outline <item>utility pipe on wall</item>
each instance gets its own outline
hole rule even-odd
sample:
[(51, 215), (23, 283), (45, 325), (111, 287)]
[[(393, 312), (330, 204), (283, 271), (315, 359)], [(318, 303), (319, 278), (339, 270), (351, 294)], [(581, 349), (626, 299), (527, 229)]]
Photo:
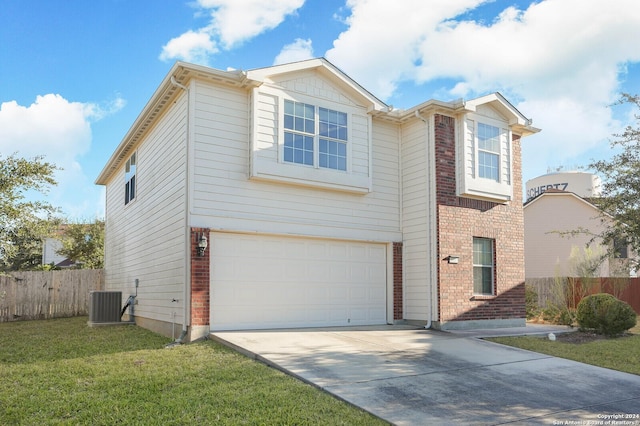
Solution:
[(175, 343), (182, 343), (188, 334), (188, 328), (190, 324), (190, 299), (191, 259), (191, 232), (189, 224), (190, 200), (190, 187), (189, 183), (190, 179), (189, 173), (190, 149), (190, 121), (189, 117), (191, 97), (190, 96), (190, 91), (188, 87), (179, 83), (172, 74), (170, 80), (173, 85), (185, 91), (186, 95), (186, 123), (185, 142), (186, 146), (185, 171), (186, 176), (185, 183), (185, 221), (184, 225), (185, 229), (185, 251), (184, 255), (185, 265), (185, 269), (183, 305), (184, 309), (182, 331)]
[(422, 116), (418, 110), (415, 110), (415, 116), (425, 123), (425, 142), (427, 169), (427, 181), (428, 189), (427, 193), (428, 205), (428, 244), (429, 248), (428, 252), (429, 276), (427, 286), (429, 290), (428, 317), (425, 329), (431, 328), (432, 324), (434, 297), (434, 293), (437, 287), (433, 285), (437, 280), (437, 250), (434, 225), (436, 217), (434, 212), (437, 207), (435, 204), (435, 149), (431, 150), (429, 145), (431, 128), (429, 119)]

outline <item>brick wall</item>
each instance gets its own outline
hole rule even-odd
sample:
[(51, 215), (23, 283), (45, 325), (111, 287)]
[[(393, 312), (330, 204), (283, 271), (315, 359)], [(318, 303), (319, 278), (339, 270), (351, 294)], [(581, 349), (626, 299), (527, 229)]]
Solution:
[[(435, 121), (436, 182), (438, 249), (439, 258), (438, 269), (439, 322), (525, 318), (524, 287), (524, 226), (522, 206), (521, 158), (520, 138), (514, 135), (512, 147), (513, 153), (513, 201), (504, 205), (485, 201), (456, 197), (455, 144), (455, 118), (436, 114)], [(473, 237), (495, 238), (495, 296), (473, 297), (473, 277), (472, 254)], [(444, 258), (450, 255), (460, 256), (459, 264), (448, 264)]]
[(206, 249), (202, 257), (198, 256), (196, 247), (201, 234), (204, 234), (209, 240), (210, 234), (209, 229), (201, 228), (191, 228), (191, 325), (196, 326), (209, 325), (210, 311), (210, 246)]
[(403, 261), (403, 242), (394, 242), (393, 247), (393, 320), (403, 320)]

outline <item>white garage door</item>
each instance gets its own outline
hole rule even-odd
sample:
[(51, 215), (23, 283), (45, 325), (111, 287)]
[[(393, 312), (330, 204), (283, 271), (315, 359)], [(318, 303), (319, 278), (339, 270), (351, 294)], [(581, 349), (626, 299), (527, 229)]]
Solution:
[(326, 240), (219, 233), (211, 233), (211, 329), (216, 330), (228, 330), (386, 324), (386, 248), (384, 244), (375, 244)]

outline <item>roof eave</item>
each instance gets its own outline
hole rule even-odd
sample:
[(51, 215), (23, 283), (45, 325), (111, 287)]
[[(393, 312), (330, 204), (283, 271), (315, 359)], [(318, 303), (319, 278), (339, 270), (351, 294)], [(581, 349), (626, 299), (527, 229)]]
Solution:
[(361, 98), (369, 105), (368, 110), (371, 113), (390, 110), (389, 106), (375, 96), (350, 77), (343, 71), (337, 67), (325, 58), (321, 57), (296, 62), (249, 70), (247, 72), (247, 77), (256, 82), (263, 83), (273, 76), (275, 76), (305, 70), (316, 70), (338, 80), (352, 92)]
[(251, 86), (252, 82), (246, 77), (246, 73), (239, 71), (224, 71), (193, 64), (178, 61), (171, 68), (132, 125), (96, 179), (94, 184), (101, 185), (106, 185), (113, 174), (117, 171), (136, 148), (141, 140), (155, 123), (157, 117), (163, 114), (181, 90), (180, 86), (186, 86), (192, 78), (200, 78), (215, 81), (220, 83), (243, 87)]

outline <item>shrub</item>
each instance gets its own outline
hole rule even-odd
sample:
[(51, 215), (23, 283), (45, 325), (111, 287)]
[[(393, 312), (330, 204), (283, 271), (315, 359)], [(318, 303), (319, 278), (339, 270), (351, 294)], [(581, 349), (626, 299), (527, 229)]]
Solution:
[(575, 309), (571, 309), (567, 307), (559, 307), (555, 305), (551, 304), (546, 308), (542, 310), (542, 317), (544, 321), (559, 325), (565, 325), (573, 327), (575, 320)]
[(620, 334), (636, 325), (636, 313), (631, 306), (609, 294), (601, 293), (584, 297), (578, 305), (577, 312), (577, 320), (581, 330), (593, 330), (597, 333), (609, 336), (614, 336)]
[(533, 318), (539, 315), (540, 311), (538, 303), (538, 295), (534, 288), (530, 287), (532, 286), (525, 285), (525, 298), (526, 314), (526, 318), (529, 319)]

